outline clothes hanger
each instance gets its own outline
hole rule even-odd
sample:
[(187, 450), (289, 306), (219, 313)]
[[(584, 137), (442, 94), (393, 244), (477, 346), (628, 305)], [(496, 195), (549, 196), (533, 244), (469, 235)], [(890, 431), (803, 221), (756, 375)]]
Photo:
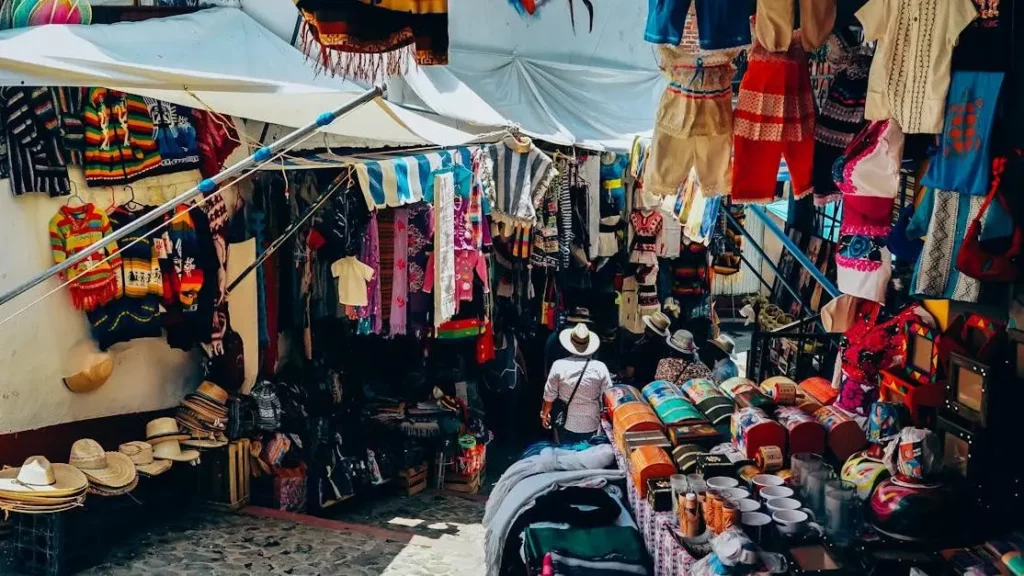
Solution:
[(88, 204), (78, 193), (77, 184), (73, 181), (69, 181), (73, 194), (69, 196), (65, 206), (70, 207), (72, 200), (77, 199), (83, 207)]
[[(138, 211), (143, 209), (146, 207), (136, 201), (134, 189), (131, 185), (126, 184), (124, 189), (130, 191), (130, 198), (122, 207), (129, 211)], [(172, 185), (173, 192), (176, 192), (176, 185)], [(172, 193), (172, 197), (176, 195)]]

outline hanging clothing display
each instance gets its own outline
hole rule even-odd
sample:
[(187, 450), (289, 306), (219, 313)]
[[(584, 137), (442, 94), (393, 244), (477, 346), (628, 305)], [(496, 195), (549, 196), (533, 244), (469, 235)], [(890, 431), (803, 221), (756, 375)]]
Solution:
[(392, 277), (393, 277), (392, 297), (390, 303), (390, 320), (389, 333), (393, 335), (406, 334), (408, 295), (409, 281), (408, 277), (409, 257), (409, 208), (395, 208), (394, 221), (394, 233), (393, 252), (394, 260)]
[(60, 117), (50, 90), (44, 87), (25, 88), (9, 87), (0, 91), (0, 117), (7, 141), (7, 162), (12, 194), (19, 195), (31, 192), (46, 192), (52, 197), (70, 194), (71, 187), (68, 175), (66, 155), (60, 130)]
[[(155, 230), (155, 224), (149, 224), (122, 239), (120, 253), (122, 265), (115, 273), (120, 275), (121, 291), (117, 298), (88, 314), (93, 334), (101, 350), (105, 350), (115, 343), (129, 341), (136, 338), (161, 337), (160, 305), (164, 289), (162, 270), (170, 256), (170, 239), (166, 232), (145, 236)], [(152, 210), (146, 206), (134, 211), (124, 207), (118, 207), (109, 216), (112, 232), (129, 225)]]
[(487, 148), (494, 170), (494, 205), (492, 211), (492, 217), (499, 225), (502, 237), (511, 237), (517, 226), (529, 230), (536, 220), (536, 209), (556, 174), (552, 159), (539, 149), (529, 139), (513, 142), (504, 141)]
[(1007, 48), (1012, 41), (1011, 9), (1005, 9), (1010, 3), (1002, 3), (998, 0), (972, 0), (979, 15), (960, 33), (952, 55), (952, 70), (1007, 72), (1012, 54)]
[(662, 214), (657, 210), (640, 211), (636, 210), (630, 216), (630, 221), (633, 231), (633, 238), (630, 251), (630, 263), (652, 266), (657, 266), (657, 257), (663, 250), (663, 229), (664, 225)]
[(920, 133), (936, 134), (941, 132), (947, 92), (949, 87), (952, 49), (960, 34), (978, 14), (971, 0), (917, 0), (906, 2), (887, 0), (869, 0), (856, 14), (863, 26), (865, 41), (879, 40), (869, 76), (869, 88), (865, 115), (868, 120), (896, 119), (905, 134)]
[(84, 160), (85, 138), (85, 128), (82, 120), (87, 89), (82, 87), (51, 87), (50, 91), (54, 102), (59, 120), (59, 127), (61, 139), (68, 163), (75, 165), (82, 165)]
[(674, 195), (694, 168), (704, 194), (711, 196), (728, 194), (730, 190), (730, 161), (733, 127), (732, 82), (735, 73), (730, 54), (725, 52), (698, 55), (688, 48), (675, 46), (658, 46), (659, 66), (669, 82), (663, 93), (657, 109), (655, 128), (649, 156), (646, 160), (643, 178), (644, 190), (661, 196)]
[(149, 108), (143, 98), (104, 88), (92, 88), (88, 92), (84, 109), (84, 121), (86, 128), (86, 143), (83, 168), (86, 181), (92, 186), (130, 183), (148, 175), (160, 167), (162, 161)]
[[(755, 33), (758, 43), (767, 50), (773, 52), (780, 52), (788, 50), (793, 38), (796, 0), (756, 0)], [(799, 0), (799, 9), (800, 19), (798, 27), (801, 31), (800, 40), (805, 50), (813, 52), (825, 44), (835, 25), (837, 13), (837, 0)]]
[(742, 79), (735, 114), (734, 157), (732, 171), (732, 198), (736, 203), (766, 203), (774, 200), (781, 158), (785, 158), (793, 188), (794, 195), (798, 198), (812, 192), (815, 109), (806, 53), (796, 31), (788, 52), (770, 52), (755, 41), (750, 53), (748, 68)]
[(360, 319), (359, 328), (359, 334), (379, 334), (382, 328), (383, 322), (381, 318), (382, 308), (380, 281), (380, 243), (378, 229), (377, 212), (372, 212), (364, 233), (362, 255), (360, 259), (374, 271), (368, 282), (367, 291), (367, 306), (360, 308), (358, 314)]
[(1000, 72), (978, 72), (958, 71), (953, 73), (946, 105), (946, 118), (937, 153), (931, 161), (921, 182), (924, 186), (971, 195), (986, 195), (989, 189), (991, 135), (1004, 74)]
[(349, 256), (334, 262), (331, 266), (331, 275), (337, 279), (338, 287), (338, 303), (348, 306), (368, 306), (368, 283), (376, 276), (373, 268), (361, 262), (353, 256)]
[(143, 100), (148, 107), (161, 159), (160, 172), (197, 169), (200, 165), (199, 148), (197, 138), (197, 130), (194, 124), (193, 110), (188, 107), (157, 100), (146, 96)]
[(702, 50), (710, 51), (744, 47), (750, 45), (749, 4), (748, 0), (649, 0), (649, 7), (644, 36), (644, 40), (650, 43), (677, 46), (682, 41), (685, 24), (692, 2), (696, 14), (699, 43)]
[(236, 130), (231, 121), (218, 114), (193, 108), (192, 113), (195, 120), (196, 137), (200, 160), (199, 169), (204, 179), (215, 175), (222, 169), (227, 158), (240, 144), (240, 140)]
[[(424, 290), (431, 289), (434, 295), (434, 323), (436, 327), (451, 319), (457, 308), (457, 289), (456, 258), (454, 246), (454, 176), (451, 172), (439, 174), (435, 177), (434, 192), (435, 219), (434, 232), (434, 251), (431, 255), (432, 262), (428, 262), (428, 275), (424, 280)], [(433, 275), (432, 281), (428, 284), (431, 271)]]
[(869, 48), (847, 42), (844, 34), (835, 34), (830, 38), (827, 51), (829, 62), (835, 71), (834, 78), (816, 119), (813, 180), (815, 205), (821, 206), (842, 198), (833, 177), (833, 164), (865, 125), (864, 115), (867, 93), (868, 76), (871, 60), (871, 53)]
[[(985, 197), (966, 195), (930, 188), (918, 206), (907, 229), (907, 237), (924, 237), (924, 246), (915, 268), (910, 290), (912, 296), (955, 300), (965, 302), (976, 302), (980, 293), (981, 282), (960, 272), (956, 267), (956, 260), (969, 223), (977, 216)], [(993, 202), (983, 217), (983, 238), (998, 238), (1010, 234), (1013, 226), (1012, 219), (998, 202)]]
[(313, 41), (319, 46), (319, 64), (334, 74), (362, 79), (371, 82), (385, 76), (395, 76), (402, 72), (407, 49), (411, 51), (417, 65), (447, 65), (449, 43), (447, 2), (434, 0), (295, 0), (304, 20), (304, 42)]
[[(109, 302), (118, 296), (121, 289), (119, 282), (121, 259), (116, 243), (111, 243), (103, 249), (93, 253), (85, 260), (72, 267), (61, 276), (73, 282), (68, 286), (73, 305), (78, 309), (90, 311)], [(90, 203), (75, 207), (63, 205), (48, 223), (51, 250), (54, 262), (58, 264), (111, 234), (112, 230), (110, 222), (105, 213)]]
[(209, 343), (213, 327), (214, 303), (219, 289), (216, 281), (219, 265), (208, 218), (202, 210), (192, 209), (186, 205), (180, 205), (164, 217), (171, 222), (166, 228), (170, 249), (169, 266), (162, 270), (164, 285), (163, 303), (166, 313), (161, 316), (167, 335), (168, 344), (173, 348), (189, 350), (201, 343)]
[(625, 207), (625, 196), (626, 192), (623, 179), (629, 162), (627, 155), (613, 153), (606, 153), (601, 156), (600, 176), (601, 180), (602, 206), (606, 203), (610, 204), (621, 214)]

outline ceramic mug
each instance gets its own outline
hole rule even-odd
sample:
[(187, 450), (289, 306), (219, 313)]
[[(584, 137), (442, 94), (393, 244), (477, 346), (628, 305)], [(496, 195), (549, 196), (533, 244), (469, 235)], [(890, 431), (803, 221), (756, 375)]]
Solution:
[(707, 479), (706, 484), (709, 489), (720, 490), (735, 488), (739, 485), (739, 481), (734, 478), (728, 477), (722, 477), (720, 476)]
[(755, 500), (748, 498), (737, 500), (734, 503), (741, 513), (745, 513), (754, 512), (758, 511), (761, 507), (760, 503)]
[(816, 518), (812, 511), (802, 506), (801, 502), (793, 498), (776, 498), (766, 502), (766, 507), (769, 514), (782, 510), (799, 510), (807, 514), (810, 520), (814, 521)]
[(734, 502), (738, 500), (750, 498), (751, 495), (749, 491), (743, 488), (737, 488), (732, 488), (724, 489), (720, 491), (726, 498), (728, 500)]
[(745, 533), (757, 544), (762, 544), (768, 540), (770, 536), (772, 521), (772, 517), (767, 514), (759, 512), (745, 512), (741, 514), (741, 524)]
[(755, 495), (760, 495), (761, 490), (766, 487), (777, 486), (781, 486), (784, 484), (784, 480), (778, 476), (766, 474), (760, 474), (753, 477), (752, 482), (753, 488)]
[(767, 502), (773, 499), (782, 498), (792, 498), (794, 495), (794, 491), (790, 488), (786, 486), (766, 486), (760, 490), (760, 499)]
[(780, 533), (789, 536), (798, 535), (804, 532), (807, 528), (810, 516), (805, 512), (800, 510), (779, 510), (772, 513), (772, 518), (778, 527)]

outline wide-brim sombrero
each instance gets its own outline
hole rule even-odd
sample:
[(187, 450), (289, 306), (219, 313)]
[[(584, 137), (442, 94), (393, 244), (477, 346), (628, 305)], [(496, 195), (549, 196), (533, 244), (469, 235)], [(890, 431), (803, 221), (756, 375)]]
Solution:
[(14, 499), (23, 494), (31, 494), (35, 496), (52, 497), (64, 497), (73, 496), (82, 492), (89, 486), (89, 479), (77, 468), (68, 464), (52, 463), (51, 466), (55, 480), (53, 484), (47, 485), (28, 485), (21, 482), (16, 479), (21, 468), (11, 468), (0, 470), (0, 499)]
[(79, 468), (89, 479), (90, 484), (114, 489), (121, 488), (137, 481), (137, 474), (134, 464), (128, 456), (119, 452), (106, 452), (106, 467), (99, 469), (87, 469)]
[(181, 445), (193, 448), (208, 449), (213, 449), (222, 447), (227, 445), (229, 442), (214, 439), (202, 438), (203, 439), (193, 438), (180, 442)]
[(136, 488), (139, 482), (137, 473), (135, 479), (130, 483), (122, 487), (112, 488), (94, 484), (90, 485), (87, 493), (100, 496), (119, 496), (130, 492)]

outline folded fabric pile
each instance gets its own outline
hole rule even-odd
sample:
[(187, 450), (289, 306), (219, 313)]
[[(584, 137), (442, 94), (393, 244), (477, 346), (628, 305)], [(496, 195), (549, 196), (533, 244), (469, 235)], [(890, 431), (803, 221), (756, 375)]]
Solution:
[(188, 432), (189, 438), (184, 439), (181, 443), (187, 446), (199, 448), (217, 448), (227, 444), (227, 439), (224, 433), (227, 427), (228, 415), (227, 407), (228, 393), (222, 388), (210, 382), (204, 381), (195, 392), (187, 395), (176, 413), (176, 420), (183, 429)]
[(68, 464), (51, 464), (44, 456), (33, 456), (28, 458), (20, 468), (8, 468), (0, 471), (0, 509), (9, 512), (37, 514), (62, 512), (83, 504), (89, 484), (87, 477), (77, 468)]
[(88, 478), (88, 491), (93, 494), (104, 496), (118, 496), (132, 491), (138, 485), (138, 476), (134, 465), (128, 456), (119, 452), (106, 452), (99, 443), (91, 439), (79, 439), (72, 446), (69, 460), (69, 464), (81, 471)]

